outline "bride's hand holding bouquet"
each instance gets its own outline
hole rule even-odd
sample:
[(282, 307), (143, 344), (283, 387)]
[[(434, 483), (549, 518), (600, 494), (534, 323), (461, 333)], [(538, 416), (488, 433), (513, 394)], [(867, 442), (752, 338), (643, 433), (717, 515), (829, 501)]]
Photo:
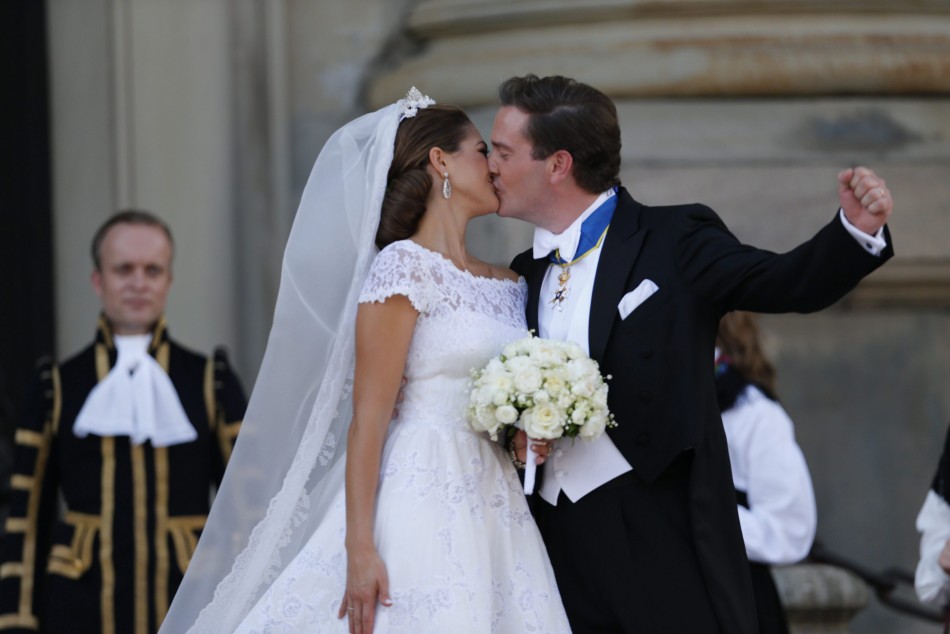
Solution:
[(531, 447), (533, 441), (551, 441), (563, 437), (579, 437), (584, 440), (594, 440), (616, 423), (607, 406), (608, 387), (596, 361), (592, 360), (578, 344), (529, 336), (505, 345), (500, 355), (491, 359), (484, 368), (474, 371), (468, 416), (471, 427), (477, 431), (487, 432), (494, 441), (510, 426), (523, 430), (529, 439), (525, 464), (525, 493), (533, 492), (537, 459)]

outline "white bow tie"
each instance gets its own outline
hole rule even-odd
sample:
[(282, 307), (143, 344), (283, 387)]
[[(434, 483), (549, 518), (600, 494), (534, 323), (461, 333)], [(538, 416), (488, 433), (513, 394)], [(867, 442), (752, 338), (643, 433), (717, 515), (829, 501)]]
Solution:
[(557, 250), (560, 257), (564, 260), (570, 261), (574, 256), (580, 240), (580, 224), (572, 226), (560, 234), (554, 234), (547, 230), (540, 227), (535, 227), (533, 247), (533, 255), (535, 259), (546, 257), (551, 253)]
[(129, 436), (133, 445), (149, 441), (157, 448), (193, 441), (197, 438), (197, 432), (188, 419), (171, 379), (157, 361), (146, 352), (151, 336), (135, 337), (115, 336), (118, 359), (106, 377), (93, 388), (80, 411), (73, 427), (73, 433), (81, 438), (91, 433), (100, 436)]

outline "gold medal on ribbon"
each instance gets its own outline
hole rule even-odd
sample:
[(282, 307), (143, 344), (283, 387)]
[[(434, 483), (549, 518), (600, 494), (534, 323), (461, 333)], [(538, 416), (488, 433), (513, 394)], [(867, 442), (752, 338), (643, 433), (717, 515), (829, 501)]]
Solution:
[(560, 265), (562, 269), (558, 276), (558, 287), (555, 291), (550, 303), (555, 310), (562, 311), (563, 309), (563, 303), (566, 299), (568, 290), (567, 284), (570, 279), (570, 264)]

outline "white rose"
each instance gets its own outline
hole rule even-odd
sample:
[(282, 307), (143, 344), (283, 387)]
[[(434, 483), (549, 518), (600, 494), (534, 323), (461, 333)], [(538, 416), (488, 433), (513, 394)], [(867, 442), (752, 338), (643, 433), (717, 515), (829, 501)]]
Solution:
[(472, 424), (473, 429), (477, 431), (483, 431), (488, 433), (492, 440), (497, 441), (497, 435), (501, 425), (497, 418), (494, 408), (481, 408), (476, 411), (476, 419)]
[(493, 401), (493, 392), (490, 386), (486, 385), (483, 385), (472, 392), (471, 403), (477, 407), (484, 407), (490, 405)]
[(558, 438), (562, 435), (564, 422), (561, 411), (547, 403), (536, 406), (524, 412), (522, 418), (524, 425), (524, 430), (528, 437), (536, 439), (553, 439)]
[(512, 424), (518, 419), (518, 412), (516, 408), (511, 405), (502, 405), (495, 410), (495, 417), (501, 424)]

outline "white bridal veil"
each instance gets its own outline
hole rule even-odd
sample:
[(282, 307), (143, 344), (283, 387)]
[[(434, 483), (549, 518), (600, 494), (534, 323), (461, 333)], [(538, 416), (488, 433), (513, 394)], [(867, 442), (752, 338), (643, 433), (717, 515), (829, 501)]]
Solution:
[(351, 394), (354, 351), (354, 324), (360, 290), (376, 249), (374, 243), (398, 122), (434, 102), (413, 89), (403, 100), (350, 122), (332, 135), (317, 158), (303, 193), (286, 248), (274, 318), (263, 362), (230, 463), (195, 553), (161, 630), (162, 634), (232, 632), (271, 583), (304, 545), (323, 515), (328, 501), (342, 483), (345, 432), (352, 412)]

